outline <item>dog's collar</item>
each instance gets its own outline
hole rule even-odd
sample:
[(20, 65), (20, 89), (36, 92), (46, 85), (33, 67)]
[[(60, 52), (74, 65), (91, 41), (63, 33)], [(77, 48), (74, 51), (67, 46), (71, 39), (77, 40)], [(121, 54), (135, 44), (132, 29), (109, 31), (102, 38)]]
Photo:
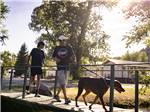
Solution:
[(110, 86), (110, 79), (106, 78), (104, 78), (105, 82), (107, 85), (108, 86)]

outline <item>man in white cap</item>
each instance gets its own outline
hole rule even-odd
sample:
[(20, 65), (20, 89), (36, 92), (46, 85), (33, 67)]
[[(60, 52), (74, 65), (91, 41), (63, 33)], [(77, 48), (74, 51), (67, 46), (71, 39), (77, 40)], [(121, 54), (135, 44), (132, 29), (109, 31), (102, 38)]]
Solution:
[(54, 97), (58, 102), (62, 102), (61, 101), (59, 97), (59, 94), (61, 91), (62, 90), (65, 100), (65, 104), (69, 104), (71, 102), (67, 97), (66, 91), (66, 87), (68, 79), (68, 76), (70, 72), (69, 71), (69, 64), (75, 61), (75, 57), (74, 53), (72, 49), (73, 48), (66, 44), (68, 43), (66, 41), (67, 39), (68, 38), (63, 35), (60, 35), (62, 36), (59, 36), (58, 41), (59, 39), (59, 46), (56, 46), (55, 48), (52, 56), (55, 61), (56, 61), (57, 67), (57, 82), (58, 90), (55, 96)]

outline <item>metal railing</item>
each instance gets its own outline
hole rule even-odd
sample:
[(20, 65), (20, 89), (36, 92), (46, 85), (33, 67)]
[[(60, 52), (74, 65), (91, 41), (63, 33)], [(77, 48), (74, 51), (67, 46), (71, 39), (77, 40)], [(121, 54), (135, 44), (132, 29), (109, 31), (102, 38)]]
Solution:
[[(135, 99), (134, 97), (135, 101), (134, 100), (135, 104), (135, 112), (138, 112), (139, 105), (138, 107), (139, 101), (139, 93), (138, 95), (139, 91), (139, 71), (150, 71), (150, 63), (140, 62), (136, 62), (138, 63), (122, 64), (114, 64), (100, 65), (102, 64), (98, 65), (78, 65), (78, 66), (83, 68), (85, 70), (89, 71), (94, 74), (97, 74), (93, 71), (97, 71), (95, 70), (91, 70), (86, 67), (102, 67), (109, 66), (110, 68), (110, 70), (104, 70), (103, 68), (103, 71), (110, 71), (110, 93), (109, 104), (109, 108), (110, 112), (113, 112), (113, 108), (114, 96), (114, 83), (115, 75), (115, 71), (121, 71), (114, 68), (117, 66), (120, 66), (131, 67), (130, 71), (134, 72), (135, 78)], [(26, 85), (27, 81), (27, 76), (28, 72), (27, 70), (24, 74), (24, 79), (22, 93), (22, 99), (25, 98)], [(9, 89), (11, 89), (12, 78), (13, 72), (13, 68), (10, 73), (11, 74), (10, 77)], [(54, 89), (54, 95), (56, 92), (56, 87), (57, 79), (56, 81), (57, 70), (56, 70)], [(49, 68), (47, 69), (55, 67), (57, 66), (55, 66), (44, 66), (44, 68)], [(27, 69), (31, 67), (32, 66), (26, 66), (25, 69)], [(125, 68), (124, 71), (126, 70)], [(128, 72), (128, 69), (127, 70)]]

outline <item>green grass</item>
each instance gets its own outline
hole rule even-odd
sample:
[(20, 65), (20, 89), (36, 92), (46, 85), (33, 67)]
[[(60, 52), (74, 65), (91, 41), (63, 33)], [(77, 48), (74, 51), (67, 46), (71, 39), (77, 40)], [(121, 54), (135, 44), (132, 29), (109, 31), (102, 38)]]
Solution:
[[(118, 93), (116, 90), (114, 93), (114, 106), (125, 108), (134, 108), (134, 93), (135, 89), (132, 87), (133, 88), (129, 88), (125, 86), (125, 92), (121, 93)], [(144, 95), (140, 95), (139, 93), (139, 105), (141, 108), (145, 107), (143, 108), (147, 107), (146, 108), (150, 107), (150, 89), (148, 89)], [(74, 100), (77, 94), (78, 89), (76, 88), (67, 88), (67, 94), (70, 99)], [(87, 102), (92, 102), (94, 100), (95, 96), (95, 94), (90, 93), (87, 97), (87, 99), (86, 97)], [(107, 105), (109, 104), (109, 89), (106, 94), (104, 96), (104, 100)], [(83, 99), (81, 95), (79, 98), (79, 101), (83, 101)], [(61, 96), (63, 99), (63, 95), (61, 92)], [(99, 103), (98, 101), (97, 103)]]

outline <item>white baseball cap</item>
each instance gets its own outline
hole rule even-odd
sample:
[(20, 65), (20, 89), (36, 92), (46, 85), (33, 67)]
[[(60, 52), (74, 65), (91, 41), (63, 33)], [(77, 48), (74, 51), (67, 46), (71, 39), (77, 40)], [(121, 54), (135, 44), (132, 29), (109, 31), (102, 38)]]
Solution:
[(63, 35), (60, 35), (58, 39), (61, 40), (67, 40), (68, 38)]

